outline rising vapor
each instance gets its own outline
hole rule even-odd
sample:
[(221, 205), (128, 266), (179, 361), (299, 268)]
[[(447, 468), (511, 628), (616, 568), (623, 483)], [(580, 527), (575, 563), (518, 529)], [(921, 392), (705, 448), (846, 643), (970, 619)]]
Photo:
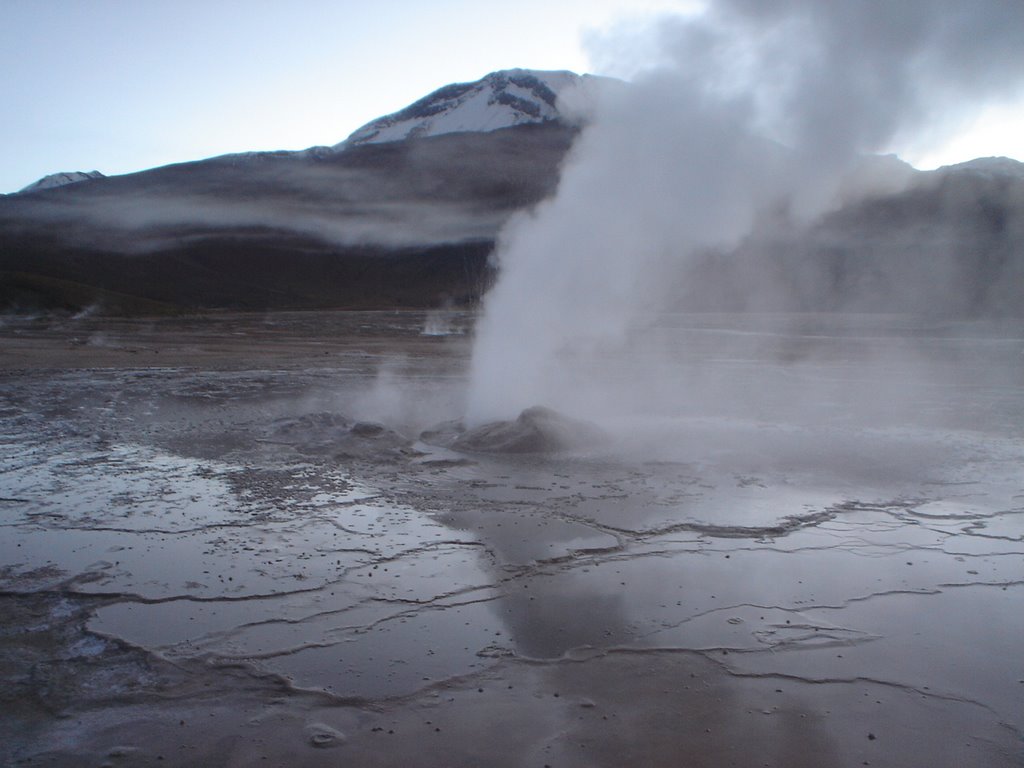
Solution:
[[(486, 301), (475, 341), (467, 415), (469, 424), (508, 417), (539, 403), (579, 414), (590, 405), (597, 411), (623, 406), (622, 389), (609, 380), (609, 361), (637, 343), (637, 335), (653, 312), (671, 305), (674, 287), (701, 254), (731, 251), (752, 234), (785, 222), (808, 223), (848, 198), (850, 175), (863, 168), (864, 157), (919, 136), (950, 128), (984, 103), (1021, 94), (1024, 83), (1024, 4), (1005, 0), (839, 0), (716, 0), (697, 15), (664, 18), (640, 34), (606, 35), (597, 45), (604, 56), (641, 56), (646, 62), (628, 88), (607, 90), (567, 159), (557, 194), (532, 212), (514, 219), (503, 231), (496, 254), (501, 276)], [(780, 291), (779, 285), (767, 281), (759, 291)]]

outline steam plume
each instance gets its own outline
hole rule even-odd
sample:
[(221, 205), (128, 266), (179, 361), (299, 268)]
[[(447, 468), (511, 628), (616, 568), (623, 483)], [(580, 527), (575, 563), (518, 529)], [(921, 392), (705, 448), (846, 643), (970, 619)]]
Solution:
[(729, 249), (774, 217), (807, 222), (833, 206), (845, 177), (864, 154), (882, 151), (929, 128), (948, 126), (985, 101), (1017, 95), (1024, 83), (1024, 4), (1002, 0), (834, 0), (716, 0), (699, 15), (665, 18), (643, 33), (624, 39), (611, 35), (598, 42), (598, 51), (629, 52), (642, 45), (649, 61), (628, 88), (608, 90), (565, 164), (557, 196), (506, 226), (498, 246), (499, 280), (487, 299), (475, 342), (467, 417), (471, 423), (509, 416), (538, 403), (580, 412), (580, 381), (599, 388), (603, 363), (631, 345), (647, 317), (671, 299), (663, 288), (701, 252)]

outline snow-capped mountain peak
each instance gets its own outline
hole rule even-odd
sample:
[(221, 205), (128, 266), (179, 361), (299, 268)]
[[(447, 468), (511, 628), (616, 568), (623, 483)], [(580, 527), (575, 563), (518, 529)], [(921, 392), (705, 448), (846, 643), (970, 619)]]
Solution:
[(19, 194), (50, 189), (91, 179), (103, 178), (104, 174), (98, 171), (95, 170), (87, 172), (76, 171), (72, 172), (61, 172), (48, 175), (19, 190)]
[(357, 130), (335, 148), (340, 150), (348, 146), (370, 143), (379, 143), (458, 132), (486, 132), (516, 125), (566, 119), (557, 104), (558, 96), (569, 89), (588, 88), (596, 78), (567, 71), (545, 71), (522, 69), (496, 71), (475, 82), (453, 84), (443, 87), (397, 112), (374, 120)]

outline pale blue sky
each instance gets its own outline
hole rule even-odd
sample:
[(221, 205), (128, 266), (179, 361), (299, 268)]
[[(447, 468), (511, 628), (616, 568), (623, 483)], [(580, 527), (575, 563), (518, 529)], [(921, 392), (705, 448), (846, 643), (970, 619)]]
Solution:
[[(231, 152), (264, 149), (296, 149), (338, 142), (369, 119), (394, 111), (448, 82), (473, 80), (493, 70), (514, 67), (593, 71), (582, 40), (588, 30), (605, 29), (625, 16), (635, 19), (656, 12), (690, 7), (694, 0), (521, 0), (509, 4), (477, 0), (379, 0), (373, 3), (344, 0), (245, 0), (0, 0), (0, 103), (4, 104), (0, 132), (0, 192), (12, 192), (50, 172), (95, 169), (111, 175)], [(1017, 108), (981, 118), (975, 136), (958, 136), (952, 151), (936, 145), (902, 153), (923, 166), (992, 154), (1009, 154), (1024, 160), (1024, 120)], [(603, 74), (623, 75), (605, 61)]]

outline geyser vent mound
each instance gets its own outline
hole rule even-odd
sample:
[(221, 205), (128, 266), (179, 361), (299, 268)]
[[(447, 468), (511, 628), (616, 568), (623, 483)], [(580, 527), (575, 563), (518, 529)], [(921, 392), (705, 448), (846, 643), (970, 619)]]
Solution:
[(424, 440), (433, 442), (439, 439), (452, 449), (467, 452), (504, 453), (547, 453), (574, 450), (605, 442), (608, 436), (598, 427), (588, 422), (566, 416), (552, 409), (540, 406), (534, 406), (521, 412), (516, 419), (491, 422), (465, 431), (435, 430), (423, 435)]

